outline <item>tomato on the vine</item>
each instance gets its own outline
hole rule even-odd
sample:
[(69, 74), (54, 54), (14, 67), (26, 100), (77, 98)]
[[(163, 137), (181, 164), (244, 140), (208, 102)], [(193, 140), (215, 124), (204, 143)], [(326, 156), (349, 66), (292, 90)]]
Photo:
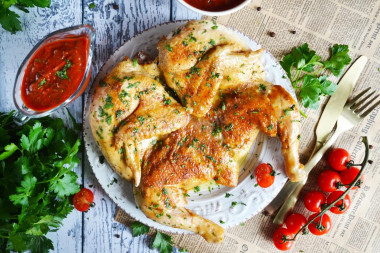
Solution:
[(259, 165), (258, 165), (255, 170), (255, 174), (257, 182), (260, 187), (265, 188), (269, 187), (273, 184), (275, 175), (275, 171), (273, 169), (272, 165), (268, 163), (263, 163)]
[[(350, 197), (347, 193), (347, 195), (345, 195), (344, 200), (341, 200), (336, 203), (330, 210), (331, 212), (337, 214), (341, 214), (347, 211), (351, 203)], [(327, 199), (327, 203), (330, 204), (339, 198), (344, 192), (342, 191), (335, 191), (330, 194)]]
[(292, 239), (294, 235), (286, 228), (281, 227), (276, 230), (273, 235), (273, 242), (277, 249), (284, 251), (288, 250), (293, 246), (294, 242), (295, 241), (289, 241), (286, 239)]
[(307, 220), (304, 215), (303, 215), (299, 213), (293, 213), (287, 217), (285, 221), (285, 224), (290, 233), (296, 234), (307, 222)]
[[(327, 214), (323, 214), (321, 220), (321, 217), (316, 218), (313, 222), (308, 225), (308, 228), (311, 233), (315, 235), (322, 235), (328, 233), (331, 229), (332, 223), (330, 218)], [(314, 213), (309, 217), (308, 221), (312, 220), (315, 217), (320, 213)]]
[[(359, 169), (355, 167), (351, 167), (351, 168), (340, 172), (341, 180), (342, 184), (346, 185), (346, 189), (347, 188), (350, 186), (347, 186), (353, 182), (360, 171)], [(364, 178), (362, 174), (361, 178), (352, 189), (358, 189), (363, 182), (364, 182)]]
[(304, 202), (305, 207), (310, 211), (315, 212), (320, 212), (322, 209), (322, 205), (326, 204), (326, 198), (324, 194), (322, 192), (318, 191), (309, 191), (305, 196), (303, 200)]
[(346, 164), (348, 162), (351, 160), (351, 157), (349, 153), (344, 149), (340, 148), (336, 148), (331, 151), (328, 156), (328, 162), (331, 167), (338, 171), (341, 171), (347, 169)]
[(326, 192), (332, 192), (338, 190), (339, 186), (339, 185), (341, 182), (342, 181), (340, 176), (339, 173), (336, 172), (332, 170), (323, 170), (318, 177), (318, 185), (321, 189), (322, 190)]
[(82, 188), (79, 192), (74, 195), (73, 200), (74, 207), (79, 211), (83, 212), (88, 210), (94, 199), (94, 195), (92, 191), (86, 188)]

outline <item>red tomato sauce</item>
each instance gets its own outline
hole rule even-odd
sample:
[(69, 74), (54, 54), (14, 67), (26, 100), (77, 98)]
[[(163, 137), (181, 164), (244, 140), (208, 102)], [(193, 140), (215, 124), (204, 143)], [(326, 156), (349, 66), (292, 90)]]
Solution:
[(51, 42), (38, 49), (29, 62), (26, 68), (21, 88), (21, 96), (24, 103), (28, 108), (37, 111), (45, 111), (56, 107), (61, 104), (73, 94), (78, 88), (84, 76), (86, 68), (90, 39), (85, 35), (80, 37), (71, 37)]
[(240, 5), (245, 0), (185, 0), (185, 2), (191, 5), (196, 8), (207, 11), (224, 11)]

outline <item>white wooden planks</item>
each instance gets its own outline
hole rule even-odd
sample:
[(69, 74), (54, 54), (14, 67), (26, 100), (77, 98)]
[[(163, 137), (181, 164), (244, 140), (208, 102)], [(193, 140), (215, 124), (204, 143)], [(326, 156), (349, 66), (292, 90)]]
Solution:
[[(51, 8), (45, 9), (30, 8), (30, 13), (26, 14), (19, 11), (24, 31), (12, 35), (0, 28), (0, 111), (8, 111), (14, 109), (12, 94), (14, 80), (19, 66), (27, 54), (37, 42), (50, 32), (77, 24), (86, 23), (93, 25), (96, 31), (96, 44), (93, 61), (93, 70), (92, 77), (94, 77), (104, 62), (122, 43), (138, 33), (155, 25), (173, 20), (198, 19), (202, 16), (189, 10), (174, 0), (93, 0), (76, 1), (72, 0), (53, 0)], [(86, 213), (81, 213), (74, 210), (63, 223), (63, 227), (56, 233), (50, 233), (49, 236), (53, 241), (56, 252), (158, 252), (150, 249), (154, 238), (148, 236), (132, 237), (131, 229), (114, 221), (116, 206), (105, 194), (95, 178), (89, 165), (86, 157), (83, 153), (82, 167), (75, 168), (80, 180), (84, 181), (84, 186), (94, 190), (96, 206)], [(79, 98), (68, 107), (78, 121), (82, 123), (82, 103), (84, 99)], [(89, 3), (95, 3), (95, 9), (89, 9)]]
[[(0, 111), (9, 111), (15, 108), (13, 101), (13, 86), (18, 68), (25, 57), (37, 42), (50, 32), (67, 27), (79, 24), (82, 22), (81, 2), (74, 0), (53, 0), (51, 8), (41, 9), (36, 8), (30, 9), (30, 13), (25, 13), (18, 11), (22, 23), (23, 31), (18, 32), (14, 35), (0, 28), (0, 85), (1, 89), (0, 94)], [(82, 252), (82, 214), (78, 212), (74, 211), (63, 221), (63, 226), (58, 232), (48, 234), (48, 236), (53, 242), (55, 248), (55, 252)], [(70, 109), (76, 119), (81, 122), (82, 106), (82, 100), (78, 99), (70, 105)], [(79, 182), (82, 182), (82, 167), (78, 166), (75, 170), (79, 177)]]

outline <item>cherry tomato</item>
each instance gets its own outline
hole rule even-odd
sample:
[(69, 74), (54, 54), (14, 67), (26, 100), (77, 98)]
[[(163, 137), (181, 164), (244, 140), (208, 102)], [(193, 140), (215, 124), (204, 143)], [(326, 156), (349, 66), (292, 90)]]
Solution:
[[(324, 214), (323, 213), (321, 225), (320, 223), (321, 217), (316, 218), (313, 222), (308, 225), (308, 228), (311, 233), (315, 235), (322, 235), (327, 233), (330, 231), (332, 224), (330, 217), (326, 214)], [(309, 221), (319, 214), (320, 213), (315, 213), (311, 215), (308, 220)]]
[(293, 213), (287, 217), (285, 221), (285, 224), (289, 232), (295, 234), (307, 223), (307, 219), (301, 214), (297, 213)]
[(275, 172), (273, 169), (272, 165), (268, 163), (263, 163), (258, 166), (257, 166), (255, 170), (255, 174), (258, 185), (262, 187), (262, 188), (266, 188), (272, 185), (274, 181)]
[(88, 210), (90, 206), (93, 202), (94, 198), (93, 192), (90, 190), (86, 188), (82, 188), (79, 192), (74, 195), (73, 200), (74, 207), (79, 211), (83, 212)]
[[(340, 172), (340, 173), (342, 184), (348, 185), (352, 183), (360, 171), (359, 169), (355, 167), (351, 167), (351, 168)], [(355, 186), (351, 189), (358, 189), (363, 182), (364, 182), (364, 178), (363, 175), (362, 175), (360, 180), (355, 184), (360, 186)], [(345, 187), (348, 188), (348, 186)]]
[(282, 228), (278, 228), (274, 233), (273, 236), (273, 242), (277, 249), (284, 251), (288, 250), (293, 246), (294, 242), (295, 241), (287, 241), (284, 239), (291, 239), (293, 238), (293, 234), (286, 228)]
[(318, 177), (318, 185), (322, 191), (327, 192), (331, 192), (335, 191), (340, 187), (337, 187), (340, 182), (341, 184), (341, 179), (340, 175), (336, 172), (332, 170), (323, 170)]
[[(347, 211), (351, 203), (350, 197), (348, 194), (344, 197), (344, 201), (342, 200), (339, 201), (329, 210), (333, 213), (337, 214), (341, 214)], [(335, 191), (330, 194), (327, 199), (327, 203), (330, 204), (340, 197), (344, 192), (342, 191)]]
[(331, 167), (338, 171), (341, 171), (347, 169), (346, 164), (348, 162), (351, 160), (351, 157), (349, 153), (344, 149), (340, 148), (336, 148), (331, 151), (328, 156), (328, 162)]
[(311, 191), (306, 194), (303, 200), (304, 202), (305, 207), (310, 211), (315, 212), (320, 212), (322, 209), (322, 205), (326, 204), (326, 198), (324, 194), (322, 192), (318, 191)]

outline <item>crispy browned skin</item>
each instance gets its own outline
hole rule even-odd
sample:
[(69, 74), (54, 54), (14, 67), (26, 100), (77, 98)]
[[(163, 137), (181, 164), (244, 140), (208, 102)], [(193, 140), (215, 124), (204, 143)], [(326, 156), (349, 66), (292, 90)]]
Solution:
[(189, 22), (184, 26), (179, 29), (175, 36), (160, 41), (158, 45), (159, 53), (159, 66), (163, 73), (167, 83), (179, 96), (183, 105), (186, 106), (188, 112), (198, 117), (204, 116), (212, 106), (216, 98), (218, 89), (224, 89), (233, 85), (264, 78), (263, 69), (262, 64), (260, 60), (263, 50), (254, 51), (250, 50), (240, 38), (230, 30), (221, 25), (216, 25), (210, 21), (198, 21), (194, 20)]
[[(232, 187), (237, 185), (239, 169), (238, 164), (239, 159), (246, 155), (259, 130), (272, 137), (278, 135), (283, 145), (282, 151), (286, 162), (286, 171), (291, 179), (295, 180), (304, 176), (303, 166), (298, 162), (298, 135), (293, 135), (299, 132), (299, 115), (296, 103), (292, 97), (280, 86), (261, 81), (242, 85), (239, 90), (231, 89), (224, 90), (220, 96), (219, 102), (202, 118), (193, 117), (187, 126), (170, 134), (162, 141), (157, 144), (144, 158), (145, 162), (142, 171), (142, 182), (138, 190), (140, 196), (139, 201), (142, 209), (147, 216), (161, 223), (175, 227), (184, 228), (199, 233), (209, 242), (219, 242), (222, 238), (222, 234), (218, 225), (196, 216), (184, 207), (187, 203), (179, 189), (186, 191), (192, 189), (199, 184), (213, 180), (219, 184)], [(160, 194), (167, 191), (169, 194)]]
[(189, 120), (189, 116), (181, 105), (166, 92), (158, 80), (159, 73), (155, 64), (140, 65), (134, 64), (130, 59), (126, 59), (120, 62), (104, 80), (96, 86), (90, 111), (90, 123), (93, 134), (103, 153), (114, 170), (127, 180), (133, 180), (136, 186), (140, 181), (142, 157), (153, 141), (161, 138), (167, 134), (180, 128), (186, 125)]

